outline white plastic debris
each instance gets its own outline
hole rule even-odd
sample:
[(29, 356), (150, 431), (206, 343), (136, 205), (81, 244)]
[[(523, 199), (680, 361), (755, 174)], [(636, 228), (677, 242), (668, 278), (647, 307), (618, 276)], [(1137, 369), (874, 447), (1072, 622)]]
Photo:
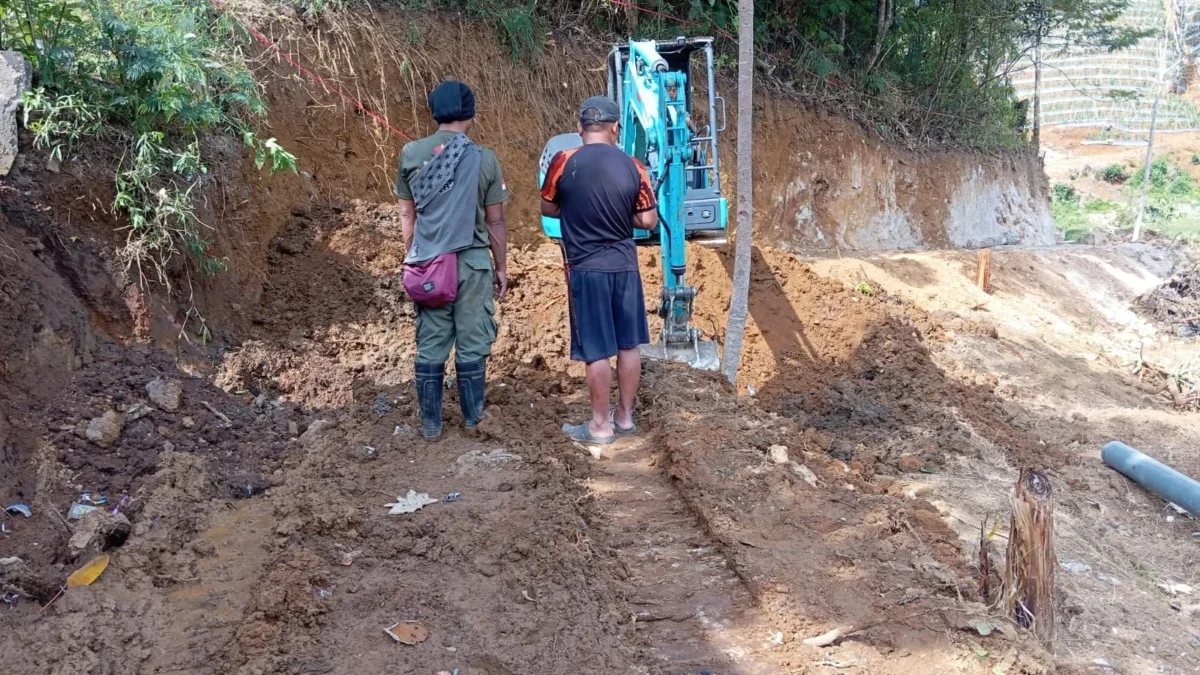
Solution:
[(1082, 573), (1089, 572), (1091, 569), (1090, 565), (1080, 562), (1064, 562), (1060, 564), (1064, 570), (1073, 573)]
[(384, 505), (391, 508), (387, 515), (396, 515), (412, 513), (430, 504), (435, 504), (440, 500), (431, 498), (428, 493), (418, 493), (414, 490), (410, 489), (405, 497), (397, 497), (397, 502)]
[(1158, 584), (1158, 587), (1171, 596), (1191, 594), (1195, 589), (1187, 584), (1172, 582)]
[(67, 516), (69, 520), (79, 520), (89, 513), (96, 510), (96, 506), (78, 503), (73, 503), (70, 508)]

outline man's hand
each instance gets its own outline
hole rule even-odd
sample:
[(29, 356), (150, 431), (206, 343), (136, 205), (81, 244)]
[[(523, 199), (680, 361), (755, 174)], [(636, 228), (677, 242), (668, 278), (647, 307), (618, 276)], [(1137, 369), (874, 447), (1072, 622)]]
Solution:
[(506, 296), (508, 288), (508, 279), (506, 271), (496, 270), (494, 280), (494, 291), (496, 300), (502, 302)]

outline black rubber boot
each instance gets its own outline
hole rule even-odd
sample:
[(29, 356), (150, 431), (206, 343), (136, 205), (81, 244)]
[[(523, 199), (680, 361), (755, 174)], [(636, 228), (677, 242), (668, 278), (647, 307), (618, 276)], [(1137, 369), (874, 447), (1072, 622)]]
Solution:
[(440, 437), (442, 429), (442, 410), (445, 368), (445, 364), (424, 364), (418, 363), (415, 367), (415, 378), (422, 423), (421, 427), (422, 436), (428, 440), (435, 440)]
[(460, 363), (456, 362), (455, 366), (458, 389), (459, 401), (464, 420), (464, 427), (469, 434), (475, 431), (478, 424), (484, 415), (485, 399), (486, 359), (482, 359), (469, 363)]

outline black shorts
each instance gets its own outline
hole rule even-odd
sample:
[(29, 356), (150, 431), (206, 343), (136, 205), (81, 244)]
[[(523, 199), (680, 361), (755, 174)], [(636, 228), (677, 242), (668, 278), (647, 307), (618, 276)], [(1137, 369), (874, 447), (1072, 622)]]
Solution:
[(573, 313), (571, 329), (571, 360), (589, 363), (614, 357), (619, 350), (632, 349), (649, 342), (645, 303), (639, 271), (607, 272), (572, 270), (570, 274), (570, 291), (573, 304)]

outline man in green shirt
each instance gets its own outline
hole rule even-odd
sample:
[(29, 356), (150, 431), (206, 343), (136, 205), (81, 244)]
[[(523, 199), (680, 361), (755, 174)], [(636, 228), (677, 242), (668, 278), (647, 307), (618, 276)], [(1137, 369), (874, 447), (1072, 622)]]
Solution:
[[(452, 346), (455, 350), (455, 372), (464, 427), (471, 436), (483, 415), (486, 360), (496, 336), (495, 301), (503, 300), (507, 292), (506, 227), (503, 207), (508, 195), (496, 155), (489, 149), (475, 146), (479, 162), (477, 194), (454, 194), (453, 187), (442, 199), (476, 199), (473, 237), (468, 247), (457, 249), (457, 298), (449, 305), (437, 308), (417, 306), (415, 376), (422, 419), (422, 435), (429, 440), (439, 439), (442, 429), (442, 396), (445, 368)], [(475, 116), (474, 93), (462, 82), (446, 81), (435, 88), (429, 97), (429, 107), (440, 128), (432, 135), (405, 145), (400, 155), (395, 191), (399, 198), (402, 232), (406, 248), (412, 251), (415, 236), (430, 238), (430, 233), (420, 229), (412, 187), (412, 180), (447, 144), (469, 131)]]

